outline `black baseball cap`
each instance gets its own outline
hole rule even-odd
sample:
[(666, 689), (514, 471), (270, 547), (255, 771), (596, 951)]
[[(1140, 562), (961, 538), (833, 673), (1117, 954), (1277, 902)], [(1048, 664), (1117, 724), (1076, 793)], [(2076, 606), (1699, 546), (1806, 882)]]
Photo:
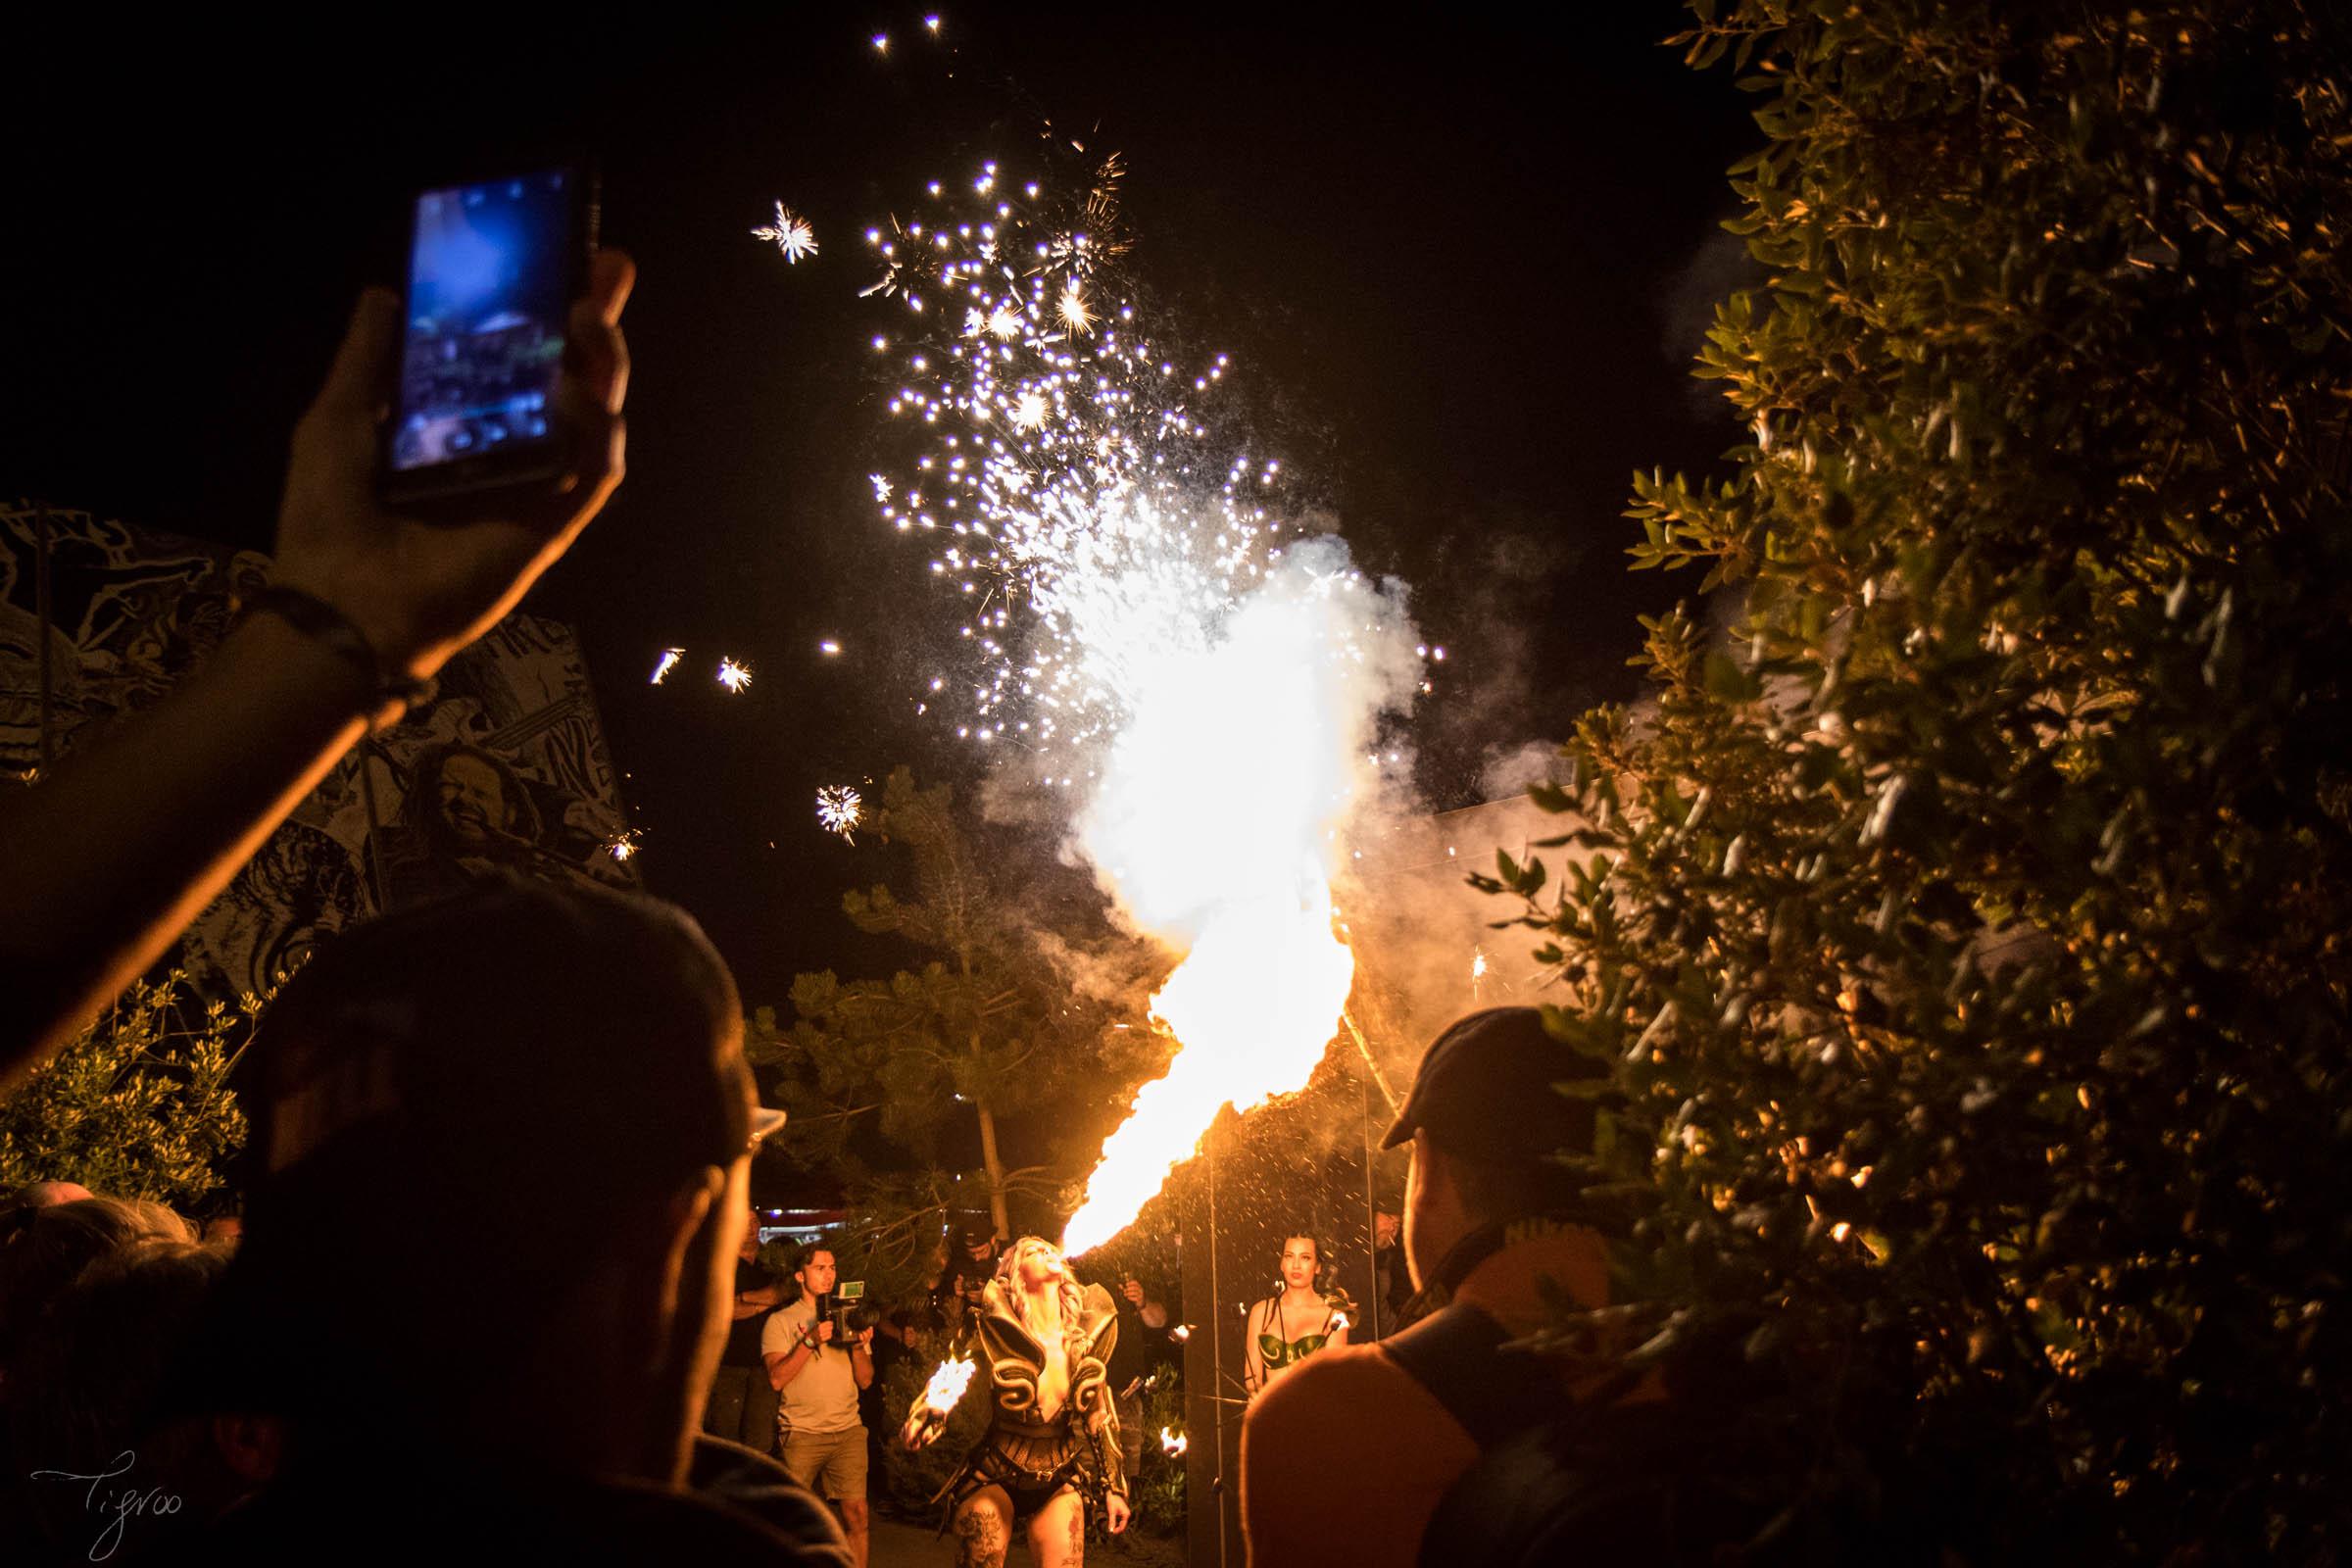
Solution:
[(723, 962), (684, 911), (646, 898), (503, 877), (361, 926), (325, 945), (271, 1004), (256, 1036), (247, 1100), (253, 1110), (246, 1248), (270, 1252), (283, 1232), (337, 1212), (353, 1219), (430, 1207), (437, 1192), (514, 1212), (598, 1215), (612, 1199), (662, 1190), (707, 1165), (727, 1165), (783, 1123), (783, 1112), (759, 1106), (742, 1048), (741, 1004)]
[(1550, 1036), (1535, 1006), (1502, 1006), (1464, 1015), (1441, 1033), (1426, 1051), (1406, 1101), (1381, 1143), (1385, 1149), (1408, 1142), (1416, 1130), (1427, 1129), (1435, 1143), (1452, 1153), (1501, 1160), (1535, 1160), (1565, 1151), (1589, 1151), (1594, 1134), (1592, 1102), (1560, 1093), (1561, 1082), (1605, 1076), (1603, 1067)]

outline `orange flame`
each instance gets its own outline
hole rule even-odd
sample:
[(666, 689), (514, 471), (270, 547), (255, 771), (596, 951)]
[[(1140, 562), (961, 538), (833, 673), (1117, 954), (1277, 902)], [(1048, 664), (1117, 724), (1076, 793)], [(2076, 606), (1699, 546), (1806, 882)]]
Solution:
[(1143, 1088), (1128, 1120), (1107, 1139), (1083, 1203), (1063, 1233), (1065, 1252), (1078, 1255), (1118, 1234), (1163, 1183), (1172, 1169), (1195, 1152), (1211, 1120), (1228, 1101), (1245, 1112), (1271, 1097), (1302, 1089), (1333, 1036), (1352, 981), (1353, 956), (1334, 932), (1330, 896), (1316, 872), (1311, 892), (1292, 900), (1260, 900), (1220, 908), (1193, 950), (1153, 1000), (1152, 1013), (1166, 1023), (1182, 1046), (1166, 1076)]

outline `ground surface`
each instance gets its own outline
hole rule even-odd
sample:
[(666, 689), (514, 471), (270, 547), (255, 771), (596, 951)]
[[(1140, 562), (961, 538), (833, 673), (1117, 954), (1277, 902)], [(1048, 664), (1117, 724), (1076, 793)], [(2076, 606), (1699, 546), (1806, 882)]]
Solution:
[[(873, 1522), (868, 1568), (950, 1568), (954, 1560), (952, 1544), (926, 1527), (918, 1527), (877, 1517)], [(1116, 1565), (1120, 1568), (1180, 1568), (1184, 1555), (1181, 1542), (1133, 1534), (1111, 1544), (1090, 1542), (1088, 1556), (1091, 1563)], [(1022, 1540), (1008, 1558), (1009, 1563), (1030, 1563), (1032, 1559)]]

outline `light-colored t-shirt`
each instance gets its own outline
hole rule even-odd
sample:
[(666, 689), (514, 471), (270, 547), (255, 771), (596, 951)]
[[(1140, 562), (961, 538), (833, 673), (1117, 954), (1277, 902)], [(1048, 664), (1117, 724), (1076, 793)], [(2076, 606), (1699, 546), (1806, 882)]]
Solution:
[[(806, 1434), (830, 1434), (858, 1426), (858, 1390), (847, 1344), (837, 1338), (818, 1347), (781, 1392), (782, 1420), (788, 1431)], [(761, 1339), (762, 1357), (789, 1353), (812, 1328), (814, 1300), (806, 1297), (769, 1314)]]

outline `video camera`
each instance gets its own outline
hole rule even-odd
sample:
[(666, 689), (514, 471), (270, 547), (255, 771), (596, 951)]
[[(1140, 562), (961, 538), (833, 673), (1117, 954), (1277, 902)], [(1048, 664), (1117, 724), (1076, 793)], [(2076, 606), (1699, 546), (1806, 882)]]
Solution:
[(812, 1322), (832, 1321), (836, 1342), (846, 1344), (850, 1338), (878, 1325), (880, 1314), (864, 1302), (865, 1286), (863, 1281), (840, 1281), (832, 1292), (818, 1293), (814, 1298)]

